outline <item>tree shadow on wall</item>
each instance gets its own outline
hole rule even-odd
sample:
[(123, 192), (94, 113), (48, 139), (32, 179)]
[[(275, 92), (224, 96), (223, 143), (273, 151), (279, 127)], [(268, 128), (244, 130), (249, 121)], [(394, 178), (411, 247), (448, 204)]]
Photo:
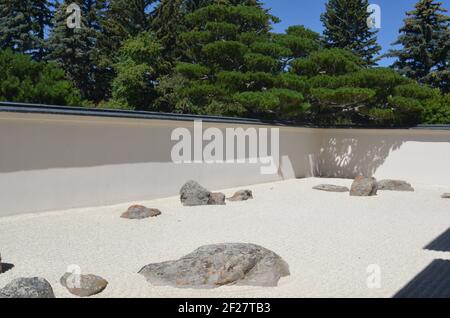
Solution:
[(320, 177), (337, 178), (353, 178), (359, 175), (363, 175), (369, 177), (374, 175), (376, 171), (386, 160), (392, 151), (398, 150), (405, 141), (397, 137), (370, 135), (365, 136), (353, 137), (340, 136), (327, 139), (320, 151), (318, 158), (318, 168)]

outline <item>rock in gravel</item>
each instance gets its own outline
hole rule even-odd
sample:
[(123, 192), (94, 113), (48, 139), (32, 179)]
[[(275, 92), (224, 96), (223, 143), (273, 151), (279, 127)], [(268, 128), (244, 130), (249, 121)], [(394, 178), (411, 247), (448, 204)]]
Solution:
[(87, 297), (95, 295), (100, 293), (107, 287), (108, 283), (106, 280), (101, 277), (94, 275), (83, 275), (70, 273), (66, 273), (61, 277), (60, 282), (61, 284), (68, 289), (68, 291), (74, 295), (81, 297)]
[(53, 290), (49, 282), (42, 278), (38, 277), (34, 277), (32, 278), (19, 278), (14, 280), (10, 283), (0, 290), (0, 298), (55, 298)]
[(330, 192), (336, 192), (341, 193), (348, 192), (350, 191), (348, 187), (342, 186), (333, 185), (325, 184), (321, 184), (312, 188), (315, 190)]
[(225, 205), (225, 195), (222, 193), (213, 193), (203, 187), (195, 181), (190, 180), (180, 189), (180, 197), (181, 203), (185, 206), (191, 206), (214, 205)]
[(243, 190), (235, 193), (232, 197), (227, 200), (232, 201), (246, 201), (250, 199), (253, 199), (253, 195), (251, 190)]
[(3, 273), (2, 265), (1, 260), (2, 262), (1, 253), (0, 256), (0, 274)]
[(240, 285), (270, 287), (277, 286), (279, 279), (286, 276), (290, 275), (288, 264), (279, 256), (273, 252), (260, 246), (252, 244), (231, 243), (229, 244), (207, 245), (200, 248), (176, 261), (171, 261), (147, 265), (139, 271), (151, 284), (159, 286), (170, 286), (180, 288), (195, 288), (208, 289), (215, 288), (226, 285)]
[(181, 203), (185, 206), (193, 206), (208, 205), (210, 201), (211, 192), (202, 187), (198, 182), (190, 180), (180, 189), (180, 197)]
[(378, 190), (393, 191), (399, 191), (414, 192), (415, 190), (411, 185), (405, 181), (399, 180), (380, 180), (382, 181), (378, 181)]
[(350, 194), (352, 196), (375, 196), (377, 193), (378, 188), (377, 181), (375, 178), (367, 178), (363, 176), (360, 176), (356, 177), (351, 187)]
[(143, 206), (137, 205), (133, 205), (125, 212), (121, 215), (121, 218), (134, 219), (138, 219), (138, 220), (147, 218), (151, 217), (155, 217), (161, 215), (161, 211), (157, 209), (150, 209)]
[(450, 193), (444, 193), (441, 197), (444, 199), (450, 199)]
[(210, 200), (209, 198), (208, 205), (225, 205), (225, 198), (226, 198), (225, 194), (221, 193), (211, 193)]

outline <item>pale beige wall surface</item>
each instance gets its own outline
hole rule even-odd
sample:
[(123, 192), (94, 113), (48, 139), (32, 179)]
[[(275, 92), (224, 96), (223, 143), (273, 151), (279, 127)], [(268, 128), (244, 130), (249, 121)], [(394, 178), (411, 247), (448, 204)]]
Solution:
[[(174, 164), (171, 159), (171, 148), (177, 142), (171, 141), (171, 132), (176, 128), (185, 127), (192, 131), (193, 123), (170, 121), (52, 115), (0, 113), (0, 198), (1, 208), (0, 215), (4, 215), (88, 206), (94, 206), (150, 199), (176, 195), (185, 181), (193, 179), (212, 190), (269, 182), (291, 178), (312, 176), (314, 164), (310, 161), (315, 158), (320, 138), (313, 129), (280, 128), (280, 141), (281, 165), (279, 172), (272, 175), (263, 175), (260, 171), (260, 164)], [(221, 129), (241, 127), (245, 129), (249, 127), (226, 124), (216, 124), (212, 125), (204, 123), (204, 129), (213, 126)]]
[(322, 140), (318, 158), (319, 176), (326, 177), (353, 178), (358, 175), (374, 176), (378, 179), (400, 179), (409, 181), (414, 184), (429, 185), (450, 186), (450, 130), (408, 130), (402, 129), (398, 130), (344, 129), (328, 129), (321, 132)]
[[(35, 114), (0, 113), (0, 216), (23, 213), (89, 206), (96, 206), (143, 200), (176, 195), (185, 181), (193, 178), (212, 190), (276, 181), (286, 179), (316, 176), (329, 177), (352, 178), (360, 174), (382, 178), (395, 178), (407, 180), (414, 184), (450, 186), (450, 131), (317, 129), (280, 127), (280, 153), (281, 165), (278, 173), (271, 175), (261, 175), (260, 164), (174, 164), (171, 159), (171, 148), (177, 142), (171, 141), (171, 133), (176, 128), (185, 127), (192, 131), (193, 123), (189, 122)], [(217, 127), (223, 131), (227, 128), (250, 127), (230, 124), (204, 124), (202, 128)], [(261, 126), (255, 128), (274, 128)]]

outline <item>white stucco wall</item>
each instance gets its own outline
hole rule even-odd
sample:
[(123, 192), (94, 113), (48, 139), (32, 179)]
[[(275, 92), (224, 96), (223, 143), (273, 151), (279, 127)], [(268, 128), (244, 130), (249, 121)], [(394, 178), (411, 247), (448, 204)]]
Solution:
[(358, 175), (374, 176), (378, 179), (398, 179), (405, 180), (418, 185), (431, 185), (450, 186), (450, 130), (410, 130), (402, 129), (398, 130), (352, 129), (328, 129), (321, 132), (322, 138), (318, 164), (321, 176), (328, 177), (353, 178)]
[[(320, 138), (313, 129), (280, 128), (280, 144), (281, 166), (277, 174), (267, 175), (261, 174), (260, 164), (174, 164), (171, 159), (171, 149), (176, 142), (171, 141), (171, 133), (175, 128), (185, 127), (192, 131), (193, 123), (189, 122), (55, 115), (7, 113), (0, 113), (0, 200), (1, 208), (0, 215), (4, 215), (79, 207), (103, 205), (177, 195), (182, 185), (188, 180), (195, 179), (210, 190), (268, 182), (290, 178), (311, 177)], [(245, 129), (249, 126), (203, 123), (204, 129), (213, 126), (221, 129), (241, 127)]]
[[(317, 129), (280, 127), (280, 145), (281, 167), (277, 174), (267, 175), (261, 174), (260, 164), (174, 164), (171, 159), (171, 149), (176, 142), (171, 141), (171, 134), (174, 129), (184, 127), (192, 131), (193, 122), (36, 114), (3, 113), (0, 116), (0, 216), (33, 212), (89, 206), (96, 206), (150, 199), (175, 195), (186, 180), (193, 179), (212, 190), (269, 182), (292, 178), (301, 178), (314, 176), (352, 178), (359, 174), (372, 175), (378, 178), (399, 178), (418, 184), (450, 186), (450, 131)], [(245, 129), (250, 126), (203, 123), (203, 128), (216, 127), (221, 129), (241, 127)], [(272, 128), (263, 126), (254, 126), (258, 128)]]

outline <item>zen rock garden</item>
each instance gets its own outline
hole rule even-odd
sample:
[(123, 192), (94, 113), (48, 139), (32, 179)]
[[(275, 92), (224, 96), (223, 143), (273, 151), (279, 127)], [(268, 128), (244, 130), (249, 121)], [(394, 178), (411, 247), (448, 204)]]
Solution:
[[(223, 286), (247, 286), (274, 287), (278, 285), (280, 279), (290, 275), (289, 266), (285, 260), (274, 252), (261, 246), (241, 243), (226, 243), (203, 246), (176, 260), (170, 260), (158, 263), (151, 263), (142, 267), (138, 274), (142, 275), (151, 286), (167, 286), (175, 288), (211, 289)], [(414, 188), (408, 182), (400, 180), (383, 180), (379, 181), (371, 177), (358, 176), (354, 180), (350, 188), (345, 186), (326, 184), (317, 185), (312, 189), (326, 192), (347, 193), (351, 196), (365, 197), (374, 196), (380, 191), (393, 191), (414, 192)], [(253, 199), (253, 194), (251, 190), (240, 190), (227, 199), (226, 194), (211, 192), (195, 181), (189, 181), (180, 188), (180, 202), (185, 207), (224, 205), (228, 202), (240, 202)], [(16, 278), (0, 290), (0, 298), (55, 298), (52, 287), (48, 281), (40, 277)], [(86, 275), (66, 273), (60, 279), (59, 283), (71, 294), (80, 297), (88, 297), (100, 294), (107, 288), (108, 282), (105, 278), (91, 274)], [(163, 214), (160, 210), (139, 205), (133, 205), (120, 216), (124, 219), (139, 220), (158, 217)], [(2, 259), (0, 254), (0, 274), (5, 271), (5, 264), (1, 263)], [(441, 198), (450, 199), (450, 193), (445, 193)]]

